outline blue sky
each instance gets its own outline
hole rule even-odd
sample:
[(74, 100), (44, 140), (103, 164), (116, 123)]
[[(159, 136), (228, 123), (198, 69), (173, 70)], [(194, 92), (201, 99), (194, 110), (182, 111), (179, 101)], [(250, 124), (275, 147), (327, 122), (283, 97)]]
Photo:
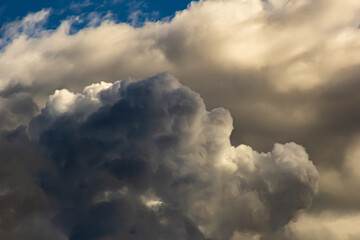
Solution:
[(30, 12), (36, 12), (42, 9), (47, 8), (53, 9), (47, 27), (50, 28), (54, 28), (59, 25), (60, 21), (70, 16), (79, 15), (86, 15), (87, 13), (96, 12), (101, 15), (105, 15), (110, 12), (115, 21), (127, 22), (131, 22), (131, 14), (137, 11), (142, 13), (138, 15), (140, 22), (146, 19), (155, 20), (174, 15), (175, 12), (186, 8), (191, 1), (189, 0), (174, 0), (170, 1), (164, 0), (147, 0), (141, 1), (119, 0), (76, 0), (72, 1), (58, 0), (35, 0), (31, 1), (23, 0), (2, 0), (0, 4), (0, 21), (1, 25), (5, 23), (20, 19), (25, 16)]

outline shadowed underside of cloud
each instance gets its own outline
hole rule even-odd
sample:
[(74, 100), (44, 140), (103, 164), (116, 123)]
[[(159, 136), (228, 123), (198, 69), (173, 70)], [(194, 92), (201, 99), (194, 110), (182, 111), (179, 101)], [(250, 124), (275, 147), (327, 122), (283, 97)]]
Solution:
[(50, 209), (54, 212), (51, 225), (71, 240), (95, 239), (229, 239), (243, 233), (270, 239), (283, 237), (284, 228), (301, 210), (309, 207), (318, 184), (319, 176), (303, 147), (293, 143), (275, 145), (271, 153), (259, 153), (244, 145), (232, 147), (229, 139), (232, 129), (232, 119), (228, 111), (220, 108), (208, 112), (199, 95), (181, 84), (171, 75), (165, 73), (138, 81), (125, 80), (109, 84), (104, 82), (86, 87), (82, 93), (73, 93), (67, 90), (56, 91), (49, 99), (39, 115), (31, 121), (29, 129), (31, 138), (45, 153), (43, 168), (37, 171), (38, 187), (56, 209)]

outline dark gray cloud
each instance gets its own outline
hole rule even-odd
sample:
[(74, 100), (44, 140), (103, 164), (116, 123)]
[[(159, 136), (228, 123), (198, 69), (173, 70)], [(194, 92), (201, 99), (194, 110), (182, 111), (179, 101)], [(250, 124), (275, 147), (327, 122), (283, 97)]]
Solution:
[(30, 119), (38, 112), (38, 108), (37, 104), (33, 100), (31, 95), (27, 93), (14, 93), (7, 97), (7, 92), (3, 92), (4, 96), (3, 98), (0, 94), (0, 105), (1, 109), (0, 122), (0, 129), (13, 129), (23, 124), (27, 124)]
[(13, 131), (2, 131), (0, 137), (0, 213), (1, 219), (0, 224), (1, 238), (8, 240), (42, 239), (41, 240), (49, 239), (64, 240), (64, 236), (52, 226), (51, 219), (54, 213), (49, 200), (46, 195), (38, 184), (37, 177), (38, 172), (46, 166), (46, 163), (42, 157), (42, 152), (38, 145), (29, 139), (25, 127), (20, 127)]
[(317, 189), (319, 175), (315, 167), (309, 160), (304, 148), (294, 143), (276, 144), (270, 153), (259, 153), (244, 145), (232, 147), (229, 139), (232, 129), (232, 119), (228, 111), (220, 108), (208, 112), (200, 96), (188, 88), (183, 86), (171, 75), (164, 73), (148, 79), (137, 81), (126, 80), (112, 84), (95, 84), (86, 88), (82, 94), (75, 94), (65, 90), (58, 91), (50, 97), (45, 107), (38, 116), (31, 121), (29, 130), (32, 137), (43, 149), (49, 164), (38, 173), (39, 185), (46, 195), (56, 203), (57, 213), (53, 219), (54, 224), (70, 239), (207, 239), (229, 239), (237, 232), (251, 232), (269, 239), (271, 235), (283, 236), (283, 227), (296, 217), (301, 209), (308, 208)]

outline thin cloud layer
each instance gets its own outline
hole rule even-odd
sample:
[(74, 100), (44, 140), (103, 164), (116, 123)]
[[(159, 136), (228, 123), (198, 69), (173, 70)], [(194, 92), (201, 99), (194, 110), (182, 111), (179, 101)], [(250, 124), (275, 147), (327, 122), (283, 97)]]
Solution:
[(317, 189), (319, 175), (304, 149), (295, 143), (276, 144), (270, 153), (259, 153), (244, 145), (232, 147), (229, 139), (232, 129), (232, 119), (228, 111), (220, 108), (207, 112), (202, 99), (198, 94), (183, 86), (170, 74), (161, 74), (154, 77), (138, 81), (125, 80), (112, 84), (100, 83), (86, 87), (82, 93), (75, 94), (65, 90), (57, 91), (49, 99), (41, 114), (30, 122), (30, 134), (43, 148), (50, 163), (45, 172), (40, 173), (40, 185), (45, 193), (57, 203), (58, 211), (54, 219), (56, 225), (71, 239), (229, 239), (237, 232), (250, 232), (268, 239), (282, 231), (285, 226), (298, 215), (300, 210), (308, 208)]

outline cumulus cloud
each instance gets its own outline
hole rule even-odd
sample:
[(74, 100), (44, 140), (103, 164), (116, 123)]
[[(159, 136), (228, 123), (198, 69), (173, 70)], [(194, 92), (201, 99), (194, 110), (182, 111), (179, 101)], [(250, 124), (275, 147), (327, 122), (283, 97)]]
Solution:
[[(294, 141), (304, 146), (323, 175), (319, 197), (315, 198), (313, 212), (318, 213), (328, 208), (341, 212), (358, 211), (360, 206), (353, 194), (358, 182), (357, 173), (348, 174), (349, 164), (356, 167), (357, 154), (349, 154), (355, 137), (359, 132), (359, 114), (360, 100), (358, 96), (359, 56), (359, 16), (360, 4), (358, 0), (330, 1), (300, 0), (209, 0), (191, 3), (187, 9), (177, 12), (173, 19), (146, 23), (139, 27), (112, 22), (110, 17), (94, 17), (95, 23), (75, 33), (71, 31), (72, 20), (64, 20), (58, 28), (50, 31), (41, 27), (50, 12), (45, 10), (29, 15), (23, 19), (2, 27), (0, 59), (0, 129), (13, 129), (22, 124), (26, 124), (45, 106), (41, 116), (43, 128), (54, 126), (62, 119), (74, 124), (72, 120), (87, 122), (88, 117), (120, 99), (110, 91), (117, 91), (120, 83), (89, 86), (87, 92), (79, 93), (84, 87), (100, 81), (110, 82), (129, 77), (140, 79), (165, 71), (171, 72), (188, 86), (200, 93), (209, 109), (224, 106), (231, 111), (235, 127), (230, 139), (234, 145), (242, 144), (251, 145), (255, 152), (267, 152), (272, 149), (271, 157), (275, 154), (274, 141), (283, 143)], [(281, 216), (268, 212), (267, 222), (262, 225), (249, 221), (249, 228), (261, 229), (262, 235), (269, 228), (278, 228), (271, 223), (276, 219), (284, 222), (294, 216), (290, 209)], [(118, 189), (101, 193), (96, 199), (118, 198), (126, 189)], [(264, 206), (278, 207), (267, 193), (258, 197)], [(239, 230), (231, 238), (261, 238), (258, 233), (245, 233)], [(44, 130), (33, 121), (32, 134), (39, 134)], [(265, 185), (271, 185), (265, 176), (270, 173), (259, 172)], [(217, 233), (218, 226), (203, 225), (211, 232)], [(259, 192), (259, 187), (242, 179), (242, 184), (247, 184)], [(301, 151), (294, 150), (300, 159)], [(100, 97), (108, 92), (108, 99)], [(55, 90), (63, 88), (51, 97)], [(228, 149), (227, 154), (237, 151)], [(162, 201), (156, 198), (148, 201)]]
[(58, 206), (58, 212), (54, 219), (57, 226), (71, 239), (122, 239), (229, 239), (238, 232), (258, 234), (266, 239), (277, 234), (304, 209), (308, 208), (317, 189), (319, 174), (309, 158), (304, 148), (294, 143), (276, 144), (270, 153), (258, 153), (248, 146), (232, 147), (229, 139), (232, 129), (232, 119), (228, 111), (221, 108), (208, 111), (199, 95), (181, 84), (171, 75), (165, 73), (141, 81), (124, 80), (113, 84), (101, 83), (86, 87), (82, 93), (72, 93), (67, 90), (55, 91), (40, 114), (30, 122), (31, 137), (42, 146), (50, 163), (46, 170), (40, 174), (40, 184), (47, 195), (55, 200)]
[[(84, 28), (75, 34), (70, 34), (71, 20), (66, 20), (54, 31), (43, 30), (40, 37), (27, 37), (21, 32), (4, 47), (0, 55), (0, 91), (16, 89), (30, 93), (36, 104), (43, 106), (48, 95), (57, 89), (67, 88), (71, 91), (79, 91), (84, 87), (99, 80), (108, 81), (129, 77), (142, 78), (164, 71), (171, 72), (185, 83), (200, 93), (210, 107), (224, 106), (233, 112), (236, 128), (233, 137), (236, 143), (247, 143), (264, 151), (270, 149), (273, 142), (295, 140), (304, 144), (309, 142), (308, 147), (322, 165), (340, 158), (344, 147), (342, 141), (335, 136), (338, 126), (342, 125), (343, 120), (335, 121), (333, 125), (327, 126), (332, 111), (328, 109), (328, 98), (321, 90), (337, 89), (336, 83), (343, 80), (344, 72), (351, 82), (356, 80), (356, 70), (359, 63), (359, 18), (357, 13), (360, 7), (358, 1), (321, 1), (301, 0), (285, 1), (232, 0), (228, 1), (203, 1), (191, 3), (188, 9), (178, 12), (171, 21), (146, 22), (143, 27), (135, 28), (127, 24), (104, 20), (100, 26)], [(325, 143), (336, 150), (328, 155), (322, 144)], [(328, 133), (335, 133), (332, 138), (324, 137), (324, 125)], [(338, 109), (345, 109), (348, 104), (344, 103)], [(354, 119), (350, 113), (348, 119)], [(268, 116), (264, 121), (263, 114)], [(10, 128), (6, 125), (1, 128)], [(25, 124), (25, 120), (19, 123)]]
[[(38, 76), (45, 76), (66, 86), (72, 85), (66, 77), (69, 73), (76, 77), (79, 68), (86, 69), (82, 74), (90, 76), (97, 73), (105, 67), (109, 71), (102, 70), (100, 77), (106, 80), (119, 73), (123, 76), (130, 73), (135, 74), (134, 68), (142, 69), (136, 76), (142, 77), (160, 70), (173, 70), (178, 75), (186, 69), (195, 71), (204, 64), (237, 70), (244, 68), (266, 70), (270, 82), (279, 90), (289, 90), (293, 89), (306, 90), (326, 83), (333, 74), (343, 67), (359, 63), (357, 38), (359, 19), (357, 15), (360, 6), (358, 2), (349, 0), (342, 3), (335, 1), (321, 1), (301, 0), (285, 1), (232, 0), (228, 1), (207, 1), (193, 2), (188, 9), (177, 13), (170, 22), (147, 22), (142, 28), (134, 28), (126, 24), (116, 24), (107, 20), (97, 28), (87, 28), (74, 35), (69, 35), (67, 30), (72, 21), (66, 21), (54, 32), (43, 31), (45, 36), (39, 39), (14, 39), (0, 57), (2, 69), (7, 69), (2, 77), (2, 87), (5, 89), (11, 79), (26, 84), (45, 81)], [(18, 25), (27, 25), (28, 19), (37, 19), (48, 14), (47, 10), (28, 16)], [(147, 67), (149, 58), (156, 62), (154, 69)], [(15, 70), (20, 68), (28, 74), (19, 75)], [(49, 77), (49, 71), (63, 74)], [(82, 81), (94, 82), (94, 78), (89, 77)], [(23, 61), (31, 56), (33, 61), (24, 63)], [(194, 65), (190, 58), (200, 62)], [(117, 70), (111, 63), (117, 62)], [(325, 64), (327, 68), (320, 67)], [(71, 67), (75, 63), (77, 67)]]

